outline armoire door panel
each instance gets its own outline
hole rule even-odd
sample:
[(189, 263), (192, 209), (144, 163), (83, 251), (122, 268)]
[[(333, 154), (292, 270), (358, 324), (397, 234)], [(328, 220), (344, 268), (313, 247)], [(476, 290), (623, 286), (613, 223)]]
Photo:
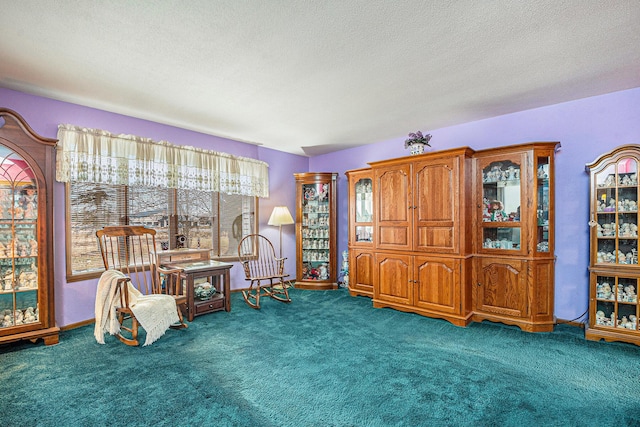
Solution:
[(431, 227), (418, 227), (416, 239), (416, 250), (425, 250), (442, 253), (451, 253), (455, 245), (455, 232), (454, 228), (450, 226), (438, 227), (433, 226)]
[(409, 186), (409, 176), (406, 169), (394, 169), (385, 171), (378, 176), (377, 181), (377, 188), (379, 200), (377, 222), (393, 221), (409, 221), (409, 215), (408, 209), (411, 192)]
[(407, 247), (410, 243), (410, 238), (407, 227), (381, 226), (378, 229), (378, 234), (379, 238), (378, 242), (380, 247)]
[(405, 304), (409, 304), (412, 298), (411, 291), (412, 287), (410, 283), (410, 263), (411, 261), (409, 256), (395, 254), (391, 255), (379, 253), (375, 255), (377, 272), (376, 270), (377, 290), (374, 287), (374, 298), (387, 301)]
[(415, 262), (415, 266), (417, 281), (414, 300), (416, 306), (423, 308), (446, 313), (458, 313), (460, 304), (459, 296), (460, 266), (460, 260), (440, 259), (433, 259), (416, 257)]
[(478, 311), (493, 313), (515, 317), (528, 317), (527, 306), (526, 273), (526, 263), (518, 260), (509, 261), (502, 259), (479, 259), (480, 265), (479, 283), (477, 285), (477, 293), (478, 297), (476, 302)]
[(414, 167), (414, 227), (415, 233), (414, 250), (436, 253), (457, 253), (459, 249), (457, 233), (459, 202), (459, 175), (458, 157), (431, 160), (417, 163)]
[(445, 164), (434, 164), (416, 165), (416, 172), (414, 180), (414, 196), (416, 201), (413, 205), (417, 206), (417, 220), (420, 221), (455, 221), (456, 203), (458, 195), (457, 186), (457, 172), (451, 167), (450, 160)]
[(373, 278), (374, 258), (372, 252), (360, 252), (355, 254), (351, 263), (350, 269), (353, 273), (350, 272), (350, 287), (361, 290), (372, 292), (373, 288)]

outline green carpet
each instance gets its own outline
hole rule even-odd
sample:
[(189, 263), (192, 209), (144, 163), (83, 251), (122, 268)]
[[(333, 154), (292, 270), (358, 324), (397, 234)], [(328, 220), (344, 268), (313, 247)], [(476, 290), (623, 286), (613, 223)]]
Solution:
[(369, 298), (351, 298), (345, 290), (329, 291), (291, 290), (293, 302), (289, 305), (265, 298), (260, 312), (247, 307), (239, 294), (233, 294), (231, 313), (219, 312), (197, 317), (186, 330), (171, 330), (150, 347), (127, 347), (109, 335), (104, 346), (95, 342), (92, 325), (61, 333), (59, 345), (48, 346), (26, 342), (0, 346), (0, 426), (319, 426), (640, 426), (640, 347), (627, 344), (585, 341), (579, 328), (559, 324), (554, 333), (530, 334), (508, 326), (486, 322), (461, 329), (444, 321), (386, 309), (373, 309)]

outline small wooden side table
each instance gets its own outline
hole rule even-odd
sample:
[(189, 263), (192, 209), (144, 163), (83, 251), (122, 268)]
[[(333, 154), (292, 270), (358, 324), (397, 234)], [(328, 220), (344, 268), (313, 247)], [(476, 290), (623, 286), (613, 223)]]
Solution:
[[(190, 262), (180, 262), (162, 265), (167, 268), (178, 268), (182, 269), (181, 278), (185, 284), (187, 299), (187, 317), (190, 322), (196, 316), (217, 311), (224, 310), (228, 312), (231, 310), (230, 289), (230, 270), (233, 264), (220, 262), (211, 260), (202, 260)], [(195, 288), (195, 280), (206, 277), (210, 284), (216, 288), (216, 292), (208, 299), (196, 299), (194, 294)]]

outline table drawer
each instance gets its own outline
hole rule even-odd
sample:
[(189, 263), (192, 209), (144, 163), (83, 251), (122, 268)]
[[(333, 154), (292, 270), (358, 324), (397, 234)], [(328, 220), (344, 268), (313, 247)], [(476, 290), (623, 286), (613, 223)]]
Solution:
[(224, 309), (224, 303), (225, 303), (223, 295), (218, 293), (212, 298), (208, 300), (202, 301), (196, 301), (194, 305), (195, 305), (195, 315)]

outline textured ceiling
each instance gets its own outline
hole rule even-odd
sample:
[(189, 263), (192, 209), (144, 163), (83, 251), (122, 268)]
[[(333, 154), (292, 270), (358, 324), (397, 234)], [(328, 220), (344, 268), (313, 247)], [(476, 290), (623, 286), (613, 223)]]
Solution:
[(416, 130), (430, 131), (437, 128), (640, 86), (640, 1), (550, 0), (429, 0), (320, 0), (316, 1), (294, 0), (108, 0), (0, 0), (0, 86), (298, 154), (314, 155), (399, 137)]

